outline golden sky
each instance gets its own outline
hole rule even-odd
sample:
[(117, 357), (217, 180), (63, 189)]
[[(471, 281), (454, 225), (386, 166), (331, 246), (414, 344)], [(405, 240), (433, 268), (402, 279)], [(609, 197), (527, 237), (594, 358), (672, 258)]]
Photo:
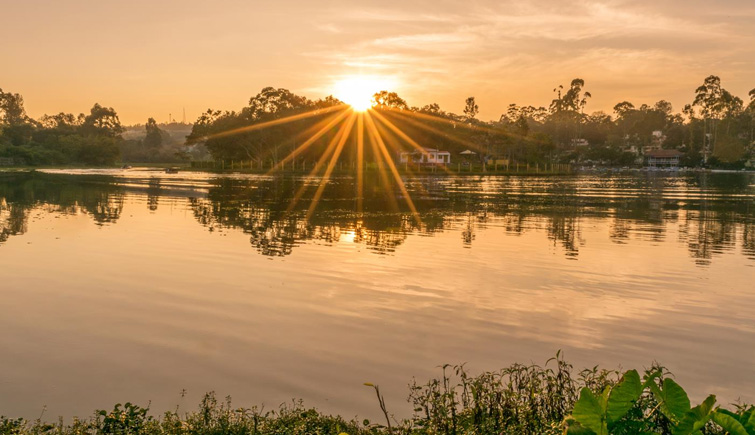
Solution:
[(264, 86), (284, 87), (315, 99), (333, 93), (334, 83), (346, 77), (365, 75), (380, 78), (416, 107), (436, 102), (445, 110), (461, 113), (466, 96), (476, 96), (482, 119), (497, 119), (509, 104), (547, 106), (558, 83), (567, 85), (573, 77), (583, 78), (593, 98), (585, 109), (610, 111), (615, 103), (628, 99), (636, 105), (668, 99), (679, 111), (707, 75), (718, 74), (727, 89), (744, 99), (755, 84), (755, 3), (751, 0), (668, 0), (520, 1), (499, 0), (455, 1), (438, 0), (324, 1), (302, 0), (201, 0), (166, 1), (122, 0), (0, 0), (0, 89), (23, 94), (29, 115), (87, 111), (95, 102), (116, 108), (124, 124), (141, 123), (151, 116), (164, 123), (170, 113), (180, 122), (183, 107), (190, 122), (207, 108), (237, 110)]

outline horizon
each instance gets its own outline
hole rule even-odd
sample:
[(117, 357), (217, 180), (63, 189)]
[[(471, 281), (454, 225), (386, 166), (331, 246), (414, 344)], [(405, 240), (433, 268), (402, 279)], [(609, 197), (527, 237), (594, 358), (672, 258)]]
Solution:
[[(585, 89), (593, 95), (585, 111), (612, 113), (613, 105), (626, 100), (638, 106), (668, 100), (677, 112), (694, 98), (694, 91), (708, 75), (719, 75), (725, 88), (745, 100), (755, 68), (755, 37), (747, 26), (755, 16), (755, 6), (744, 1), (732, 0), (713, 5), (675, 1), (663, 4), (598, 1), (562, 6), (546, 0), (526, 5), (480, 1), (466, 7), (449, 2), (416, 2), (409, 6), (395, 2), (352, 5), (336, 0), (317, 5), (293, 0), (261, 8), (229, 2), (211, 6), (195, 2), (152, 5), (145, 2), (101, 4), (83, 0), (63, 4), (31, 2), (6, 6), (7, 23), (0, 32), (6, 43), (5, 60), (9, 66), (0, 76), (0, 88), (24, 96), (27, 113), (34, 118), (61, 112), (84, 113), (96, 103), (115, 109), (124, 125), (141, 124), (151, 116), (159, 122), (180, 121), (184, 107), (188, 124), (206, 110), (238, 110), (265, 86), (284, 88), (313, 100), (337, 93), (338, 82), (370, 76), (417, 107), (437, 102), (445, 111), (460, 113), (468, 96), (476, 97), (482, 120), (496, 120), (510, 104), (547, 106), (554, 96), (553, 89), (576, 78), (585, 79)], [(68, 49), (60, 50), (60, 41), (73, 41)]]

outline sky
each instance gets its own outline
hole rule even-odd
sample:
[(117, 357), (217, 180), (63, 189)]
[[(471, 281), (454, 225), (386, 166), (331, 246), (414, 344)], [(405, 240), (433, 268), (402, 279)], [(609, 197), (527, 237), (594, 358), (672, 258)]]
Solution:
[(148, 116), (165, 123), (169, 115), (181, 122), (184, 109), (189, 123), (207, 109), (238, 110), (265, 86), (281, 87), (314, 99), (332, 94), (339, 80), (367, 76), (398, 93), (413, 107), (438, 102), (443, 110), (461, 113), (467, 96), (475, 96), (483, 120), (497, 119), (510, 104), (548, 106), (559, 83), (567, 86), (573, 78), (583, 78), (592, 97), (585, 111), (610, 111), (616, 103), (627, 100), (637, 105), (668, 99), (677, 112), (694, 98), (694, 91), (709, 74), (719, 75), (725, 88), (744, 99), (755, 84), (755, 0), (651, 0), (532, 1), (486, 0), (452, 1), (441, 0), (321, 1), (309, 0), (247, 1), (235, 0), (129, 1), (119, 0), (0, 0), (0, 89), (24, 95), (28, 115), (34, 117), (61, 112), (86, 113), (95, 102), (115, 108), (124, 124), (144, 123)]

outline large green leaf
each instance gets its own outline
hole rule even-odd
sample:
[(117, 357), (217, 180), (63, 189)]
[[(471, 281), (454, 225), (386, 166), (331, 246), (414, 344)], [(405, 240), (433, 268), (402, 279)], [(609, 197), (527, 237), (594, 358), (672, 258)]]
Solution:
[(755, 408), (752, 407), (746, 410), (745, 410), (740, 413), (736, 413), (729, 411), (725, 409), (719, 409), (715, 412), (729, 416), (736, 420), (742, 425), (749, 435), (755, 435)]
[(750, 408), (749, 412), (744, 413), (746, 417), (747, 415), (747, 420), (744, 420), (742, 423), (748, 431), (754, 435), (755, 435), (755, 408)]
[(685, 435), (696, 434), (710, 420), (712, 415), (711, 412), (715, 403), (716, 399), (715, 395), (710, 395), (703, 403), (688, 411), (672, 431), (673, 435)]
[(675, 422), (681, 421), (685, 414), (690, 411), (690, 402), (685, 390), (673, 380), (669, 378), (663, 380), (661, 389), (654, 383), (650, 383), (650, 388), (660, 405), (660, 409), (664, 414), (668, 418)]
[(740, 421), (751, 434), (755, 435), (755, 408), (751, 406), (751, 408), (744, 412)]
[(611, 390), (606, 406), (606, 419), (609, 426), (623, 417), (632, 407), (642, 393), (642, 386), (639, 374), (636, 370), (630, 370), (624, 374), (620, 382)]
[(740, 422), (737, 417), (731, 415), (728, 413), (717, 411), (712, 413), (712, 420), (732, 435), (750, 435), (743, 425)]
[(579, 422), (582, 426), (591, 430), (598, 435), (607, 435), (608, 433), (604, 418), (603, 407), (598, 399), (589, 388), (586, 387), (581, 390), (579, 399), (575, 404), (572, 414), (573, 418)]

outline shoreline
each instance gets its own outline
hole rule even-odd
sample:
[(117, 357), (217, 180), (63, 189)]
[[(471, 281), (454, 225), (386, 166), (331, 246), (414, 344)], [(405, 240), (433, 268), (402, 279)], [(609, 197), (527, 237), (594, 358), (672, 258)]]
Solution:
[[(524, 168), (517, 170), (490, 170), (484, 171), (477, 169), (466, 171), (422, 170), (418, 171), (402, 168), (397, 168), (398, 174), (408, 176), (430, 176), (437, 177), (460, 176), (569, 176), (591, 174), (623, 174), (684, 175), (707, 174), (755, 174), (755, 170), (740, 170), (696, 168), (683, 168), (675, 170), (640, 168), (620, 168), (605, 167), (601, 168), (582, 168), (565, 171), (528, 170)], [(0, 167), (0, 173), (21, 173), (50, 170), (113, 170), (154, 172), (165, 173), (168, 168), (176, 168), (173, 174), (185, 172), (224, 175), (242, 174), (249, 175), (280, 175), (319, 176), (323, 174), (312, 174), (311, 170), (289, 169), (282, 169), (272, 172), (268, 169), (230, 168), (224, 169), (200, 168), (185, 166), (151, 164), (146, 165), (136, 163), (126, 169), (121, 166), (42, 166)], [(357, 175), (353, 168), (337, 168), (332, 171), (331, 176)], [(378, 174), (382, 172), (390, 175), (390, 169), (371, 167), (364, 170), (363, 174)]]
[(691, 401), (683, 387), (675, 382), (673, 374), (656, 362), (644, 370), (605, 370), (597, 366), (576, 372), (559, 352), (542, 366), (517, 364), (494, 371), (472, 374), (462, 365), (442, 365), (440, 375), (424, 383), (410, 382), (408, 401), (414, 410), (409, 417), (397, 417), (390, 411), (395, 404), (387, 403), (378, 385), (366, 382), (364, 394), (373, 395), (378, 411), (375, 421), (321, 412), (317, 408), (305, 406), (301, 399), (288, 401), (269, 411), (257, 406), (247, 407), (234, 405), (229, 395), (220, 401), (214, 392), (206, 393), (195, 410), (151, 410), (149, 402), (146, 406), (129, 402), (115, 404), (111, 410), (96, 409), (89, 417), (59, 416), (56, 423), (46, 423), (41, 415), (33, 420), (0, 416), (0, 433), (17, 434), (55, 433), (60, 435), (90, 433), (113, 433), (163, 435), (229, 433), (260, 435), (288, 433), (297, 434), (370, 435), (408, 435), (478, 433), (533, 433), (552, 434), (627, 433), (666, 433), (670, 428), (674, 433), (691, 434), (692, 423), (706, 434), (751, 433), (755, 428), (755, 406), (738, 403), (726, 405), (718, 403), (715, 395), (710, 395), (697, 407), (697, 399)]

